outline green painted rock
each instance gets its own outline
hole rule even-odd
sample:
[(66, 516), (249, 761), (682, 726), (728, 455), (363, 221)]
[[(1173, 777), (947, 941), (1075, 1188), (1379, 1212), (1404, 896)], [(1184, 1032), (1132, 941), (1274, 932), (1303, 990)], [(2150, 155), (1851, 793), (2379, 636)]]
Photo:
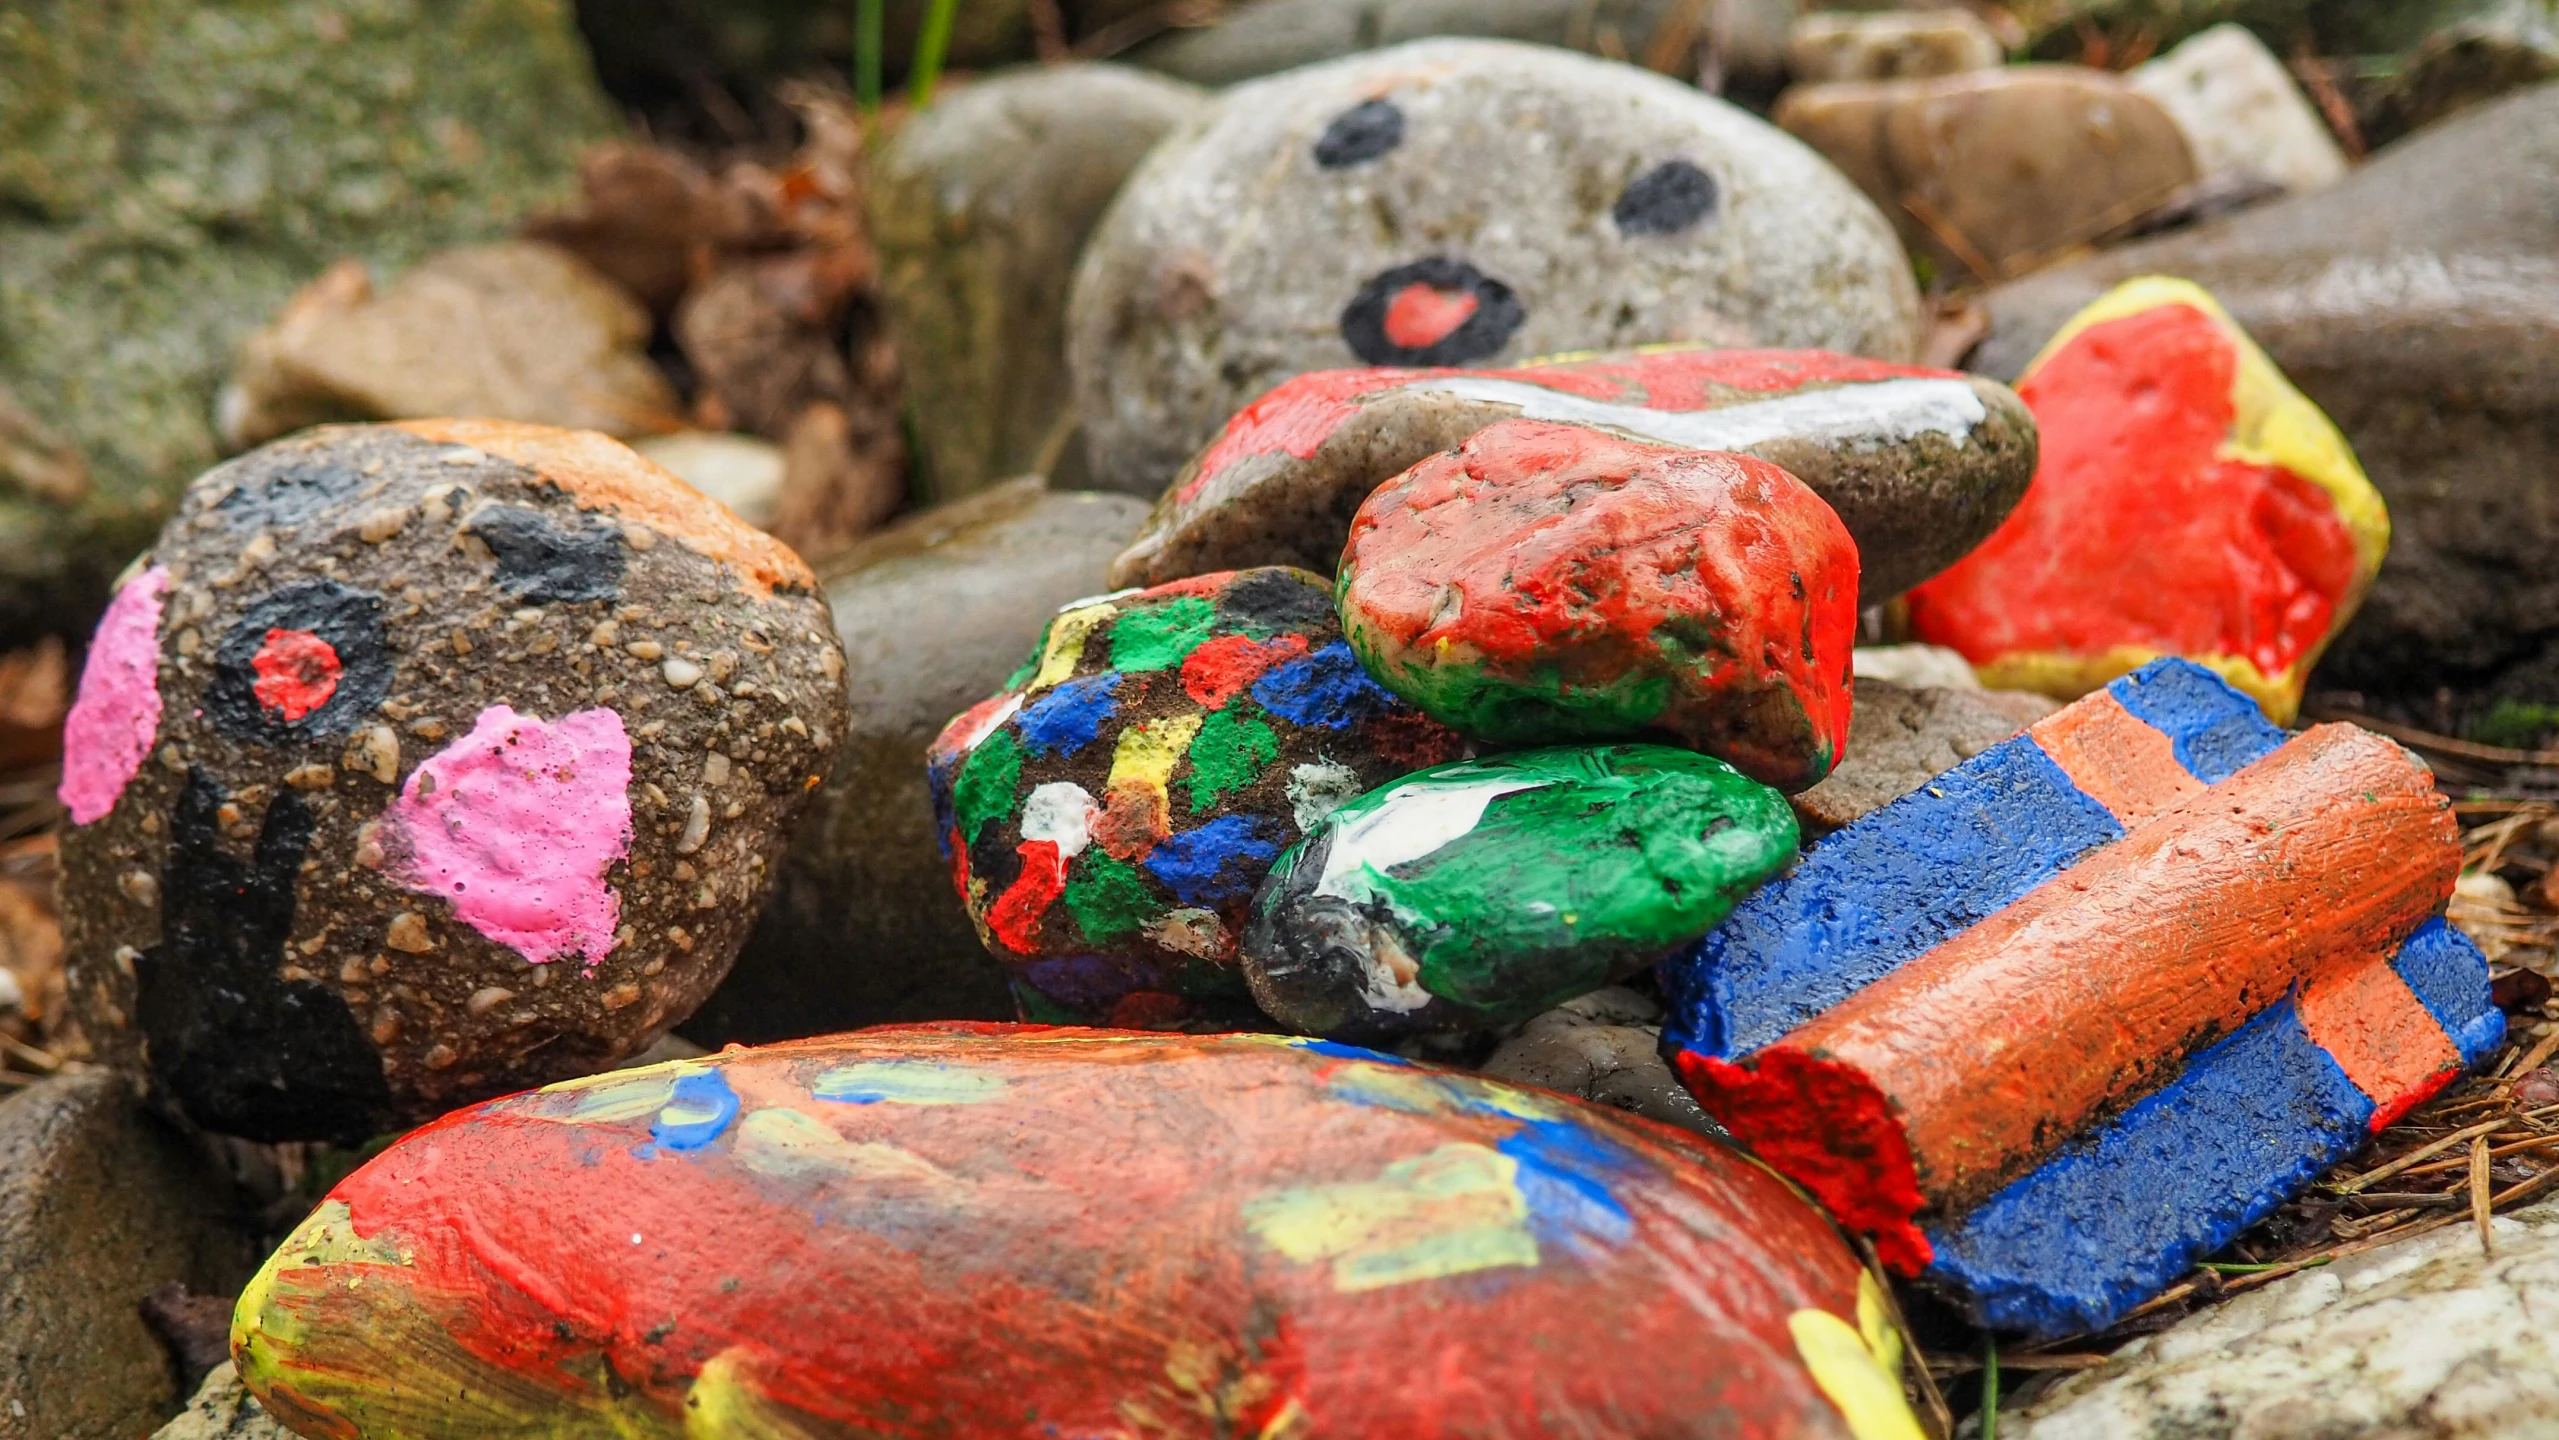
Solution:
[(1007, 967), (1027, 1017), (1143, 1028), (1212, 1028), (1254, 1023), (1234, 940), (1254, 891), (1274, 859), (1338, 804), (1395, 777), (1454, 757), (1463, 742), (1374, 683), (1344, 644), (1325, 584), (1303, 570), (1269, 567), (1210, 575), (1083, 602), (1061, 611), (1003, 693), (954, 718), (927, 754), (938, 828), (961, 896), (989, 950)]
[(1552, 748), (1442, 765), (1343, 804), (1274, 866), (1256, 898), (1243, 940), (1243, 965), (1255, 998), (1269, 1015), (1302, 1032), (1367, 1044), (1419, 1031), (1478, 1028), (1518, 1021), (1639, 970), (1719, 922), (1733, 905), (1794, 858), (1799, 827), (1784, 797), (1712, 758), (1658, 745)]

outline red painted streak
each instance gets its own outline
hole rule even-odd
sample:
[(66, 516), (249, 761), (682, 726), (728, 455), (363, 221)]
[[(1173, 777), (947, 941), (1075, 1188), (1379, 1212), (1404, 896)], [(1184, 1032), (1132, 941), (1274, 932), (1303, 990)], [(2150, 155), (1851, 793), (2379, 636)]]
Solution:
[(988, 911), (988, 927), (1001, 943), (1016, 954), (1038, 954), (1040, 921), (1064, 891), (1067, 867), (1056, 842), (1048, 840), (1022, 841), (1016, 848), (1023, 861), (1022, 871)]
[(1907, 1139), (1885, 1095), (1859, 1070), (1781, 1045), (1739, 1064), (1685, 1050), (1676, 1053), (1675, 1065), (1701, 1106), (1768, 1163), (1806, 1188), (1848, 1229), (1874, 1236), (1878, 1257), (1899, 1274), (1916, 1275), (1933, 1259), (1933, 1247), (1914, 1219), (1925, 1206)]
[(2382, 955), (2375, 954), (2310, 979), (2297, 998), (2297, 1010), (2309, 1038), (2332, 1056), (2347, 1075), (2376, 1105), (2369, 1127), (2377, 1134), (2457, 1077), (2463, 1068), (2460, 1053), (2442, 1027)]
[(1390, 299), (1382, 325), (1384, 337), (1392, 344), (1405, 349), (1422, 349), (1434, 344), (1461, 327), (1479, 309), (1481, 301), (1470, 291), (1440, 289), (1417, 282), (1407, 286)]
[(1239, 692), (1256, 681), (1268, 670), (1307, 652), (1307, 637), (1292, 632), (1261, 641), (1242, 634), (1220, 636), (1202, 643), (1185, 657), (1180, 668), (1181, 683), (1191, 699), (1206, 710), (1220, 710)]
[(2016, 386), (2039, 422), (2040, 466), (2024, 500), (1992, 536), (1958, 564), (1910, 593), (1910, 614), (1919, 639), (1954, 647), (1978, 663), (2027, 652), (2097, 656), (2121, 645), (2191, 656), (2244, 658), (2269, 677), (2278, 676), (2318, 646), (2353, 581), (2353, 539), (2328, 496), (2309, 480), (2278, 468), (2219, 457), (2234, 420), (2235, 346), (2208, 316), (2188, 305), (2170, 305), (2090, 326)]
[(336, 651), (325, 639), (307, 630), (270, 628), (251, 662), (257, 677), (251, 688), (262, 709), (289, 722), (297, 722), (327, 703), (335, 692), (343, 669)]
[(2131, 714), (2112, 695), (2100, 690), (2057, 711), (2030, 727), (2029, 735), (2082, 792), (2106, 807), (2127, 830), (2147, 821), (2166, 808), (2207, 787), (2178, 761), (2170, 737)]

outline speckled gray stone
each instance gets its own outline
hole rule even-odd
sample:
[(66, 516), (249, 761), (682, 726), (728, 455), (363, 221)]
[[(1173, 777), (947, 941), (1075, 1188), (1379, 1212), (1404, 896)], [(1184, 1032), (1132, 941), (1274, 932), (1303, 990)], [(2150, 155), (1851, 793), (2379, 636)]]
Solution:
[(1478, 1068), (1492, 1078), (1540, 1087), (1622, 1109), (1718, 1139), (1729, 1138), (1723, 1128), (1699, 1107), (1659, 1053), (1661, 1006), (1639, 991), (1612, 985), (1578, 997), (1523, 1023), (1517, 1035), (1503, 1042)]

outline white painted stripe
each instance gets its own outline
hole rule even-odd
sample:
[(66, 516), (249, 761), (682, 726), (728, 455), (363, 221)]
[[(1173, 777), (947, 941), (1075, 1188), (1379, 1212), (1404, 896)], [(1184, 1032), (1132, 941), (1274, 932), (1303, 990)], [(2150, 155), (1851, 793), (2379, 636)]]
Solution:
[(1709, 410), (1671, 411), (1595, 400), (1520, 381), (1473, 376), (1418, 379), (1403, 388), (1516, 407), (1524, 418), (1597, 426), (1690, 449), (1736, 451), (1782, 437), (1860, 449), (1907, 442), (1929, 433), (1963, 441), (1988, 413), (1978, 394), (1963, 379), (1907, 377), (1806, 391)]
[(1347, 823), (1334, 835), (1316, 893), (1353, 901), (1369, 898), (1346, 887), (1359, 870), (1382, 872), (1395, 865), (1428, 855), (1473, 831), (1491, 801), (1508, 793), (1539, 788), (1553, 782), (1529, 779), (1488, 779), (1471, 784), (1447, 786), (1403, 785), (1388, 793), (1377, 807)]

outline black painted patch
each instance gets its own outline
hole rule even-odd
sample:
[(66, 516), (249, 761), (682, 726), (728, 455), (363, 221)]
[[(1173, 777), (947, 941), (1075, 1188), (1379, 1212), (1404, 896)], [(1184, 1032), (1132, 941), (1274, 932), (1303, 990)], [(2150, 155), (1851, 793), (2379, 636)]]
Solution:
[[(347, 734), (368, 717), (390, 691), (393, 667), (382, 624), (383, 597), (327, 580), (309, 580), (284, 586), (255, 601), (227, 634), (215, 654), (215, 670), (204, 699), (205, 716), (221, 733), (260, 744), (279, 745)], [(307, 631), (329, 643), (340, 667), (335, 689), (327, 701), (292, 721), (261, 704), (256, 692), (256, 657), (273, 631)]]
[(282, 526), (297, 525), (353, 497), (368, 480), (345, 455), (297, 453), (282, 458), (252, 457), (250, 469), (216, 505), (233, 521)]
[[(1359, 358), (1374, 365), (1428, 366), (1464, 364), (1494, 356), (1525, 320), (1525, 307), (1510, 287), (1463, 261), (1437, 255), (1390, 269), (1368, 280), (1341, 314), (1340, 329), (1346, 343)], [(1427, 346), (1397, 346), (1387, 335), (1387, 312), (1397, 296), (1414, 285), (1472, 294), (1477, 308), (1460, 325)]]
[(1373, 160), (1398, 148), (1405, 134), (1405, 116), (1389, 99), (1371, 99), (1335, 117), (1317, 142), (1312, 153), (1320, 168), (1342, 169)]
[(618, 529), (602, 524), (561, 524), (542, 512), (527, 507), (496, 505), (475, 512), (467, 528), (489, 546), (496, 559), (498, 582), (511, 593), (536, 604), (607, 600), (619, 595), (626, 558)]
[(1713, 215), (1719, 201), (1719, 188), (1713, 176), (1686, 160), (1671, 160), (1655, 166), (1629, 183), (1611, 209), (1618, 230), (1625, 235), (1670, 235), (1688, 229)]
[(209, 1129), (268, 1142), (299, 1140), (360, 1141), (386, 1125), (392, 1102), (380, 1058), (343, 1000), (320, 983), (282, 979), (284, 948), (293, 926), (296, 881), (313, 832), (313, 819), (300, 794), (285, 789), (268, 805), (251, 860), (235, 859), (220, 843), (217, 815), (225, 795), (209, 775), (196, 767), (177, 800), (161, 887), (162, 941), (137, 958), (137, 1020), (148, 1041), (151, 1070), (191, 1117)]
[(1286, 570), (1272, 568), (1249, 572), (1230, 584), (1217, 597), (1222, 621), (1254, 633), (1320, 633), (1339, 629), (1332, 596), (1327, 589)]

